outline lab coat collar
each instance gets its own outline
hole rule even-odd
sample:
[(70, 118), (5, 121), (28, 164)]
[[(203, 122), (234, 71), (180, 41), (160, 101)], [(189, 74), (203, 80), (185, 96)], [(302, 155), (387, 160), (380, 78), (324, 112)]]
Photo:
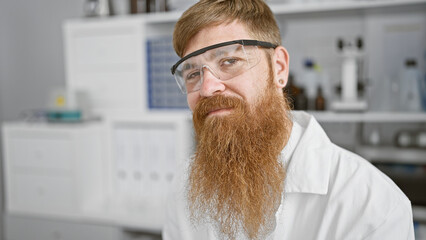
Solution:
[(324, 131), (314, 117), (304, 112), (293, 112), (293, 121), (298, 123), (305, 129), (289, 161), (287, 171), (287, 176), (285, 182), (285, 193), (302, 193), (327, 194), (329, 181), (330, 167), (330, 163), (332, 155), (331, 142)]

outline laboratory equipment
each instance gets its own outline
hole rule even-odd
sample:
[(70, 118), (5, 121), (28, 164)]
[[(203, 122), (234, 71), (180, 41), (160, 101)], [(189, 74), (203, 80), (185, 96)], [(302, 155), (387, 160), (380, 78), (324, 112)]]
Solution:
[(48, 104), (48, 108), (46, 112), (46, 116), (49, 121), (71, 122), (75, 122), (82, 121), (84, 117), (88, 117), (88, 98), (84, 91), (68, 91), (64, 89), (53, 89), (50, 94)]
[(315, 104), (317, 92), (317, 90), (320, 85), (320, 81), (317, 69), (318, 68), (314, 61), (310, 59), (306, 59), (304, 63), (303, 79), (304, 87), (306, 91), (306, 95), (308, 99), (308, 104), (307, 109), (310, 110), (314, 110), (315, 108)]
[(399, 103), (401, 111), (422, 111), (421, 102), (421, 95), (420, 97), (421, 91), (420, 84), (421, 74), (417, 68), (417, 61), (414, 59), (406, 59), (405, 66), (401, 73), (399, 86), (400, 90), (399, 95)]
[(84, 7), (84, 12), (85, 16), (89, 17), (106, 16), (110, 15), (111, 11), (111, 4), (109, 0), (86, 0), (83, 7)]
[(341, 99), (336, 101), (332, 102), (331, 107), (333, 110), (340, 111), (363, 111), (367, 109), (367, 102), (359, 98), (358, 93), (358, 87), (359, 69), (360, 61), (363, 57), (363, 42), (361, 38), (358, 38), (351, 41), (340, 39), (338, 41), (338, 48), (340, 52), (342, 59), (341, 82), (342, 89), (341, 94)]

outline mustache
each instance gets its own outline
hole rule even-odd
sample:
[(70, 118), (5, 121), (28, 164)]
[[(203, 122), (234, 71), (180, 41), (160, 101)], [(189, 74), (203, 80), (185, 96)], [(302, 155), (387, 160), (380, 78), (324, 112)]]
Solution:
[(235, 97), (226, 96), (220, 95), (216, 95), (211, 97), (201, 99), (196, 105), (194, 110), (193, 117), (199, 120), (201, 120), (205, 119), (210, 112), (216, 110), (225, 108), (240, 109), (244, 109), (245, 104), (246, 105), (245, 101), (239, 98)]

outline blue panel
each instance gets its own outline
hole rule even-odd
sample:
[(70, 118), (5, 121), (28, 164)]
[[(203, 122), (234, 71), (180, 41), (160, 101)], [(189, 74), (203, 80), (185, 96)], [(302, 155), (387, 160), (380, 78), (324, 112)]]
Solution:
[(188, 109), (186, 98), (186, 94), (182, 94), (175, 80), (170, 71), (171, 66), (176, 63), (179, 59), (174, 50), (172, 44), (172, 37), (158, 37), (160, 38), (149, 39), (147, 43), (148, 91), (148, 103), (150, 109)]

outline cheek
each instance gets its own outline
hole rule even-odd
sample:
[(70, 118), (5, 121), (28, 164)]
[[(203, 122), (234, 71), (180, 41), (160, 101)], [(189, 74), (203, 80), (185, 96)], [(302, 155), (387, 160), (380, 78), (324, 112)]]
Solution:
[(191, 110), (192, 111), (193, 111), (196, 105), (200, 98), (199, 99), (199, 94), (196, 94), (199, 92), (193, 92), (195, 93), (190, 93), (187, 95), (187, 99), (188, 105)]
[(266, 90), (267, 80), (265, 77), (258, 74), (253, 74), (245, 79), (247, 80), (240, 83), (242, 84), (239, 84), (239, 88), (235, 90), (242, 97), (249, 103), (251, 104), (255, 103), (258, 99), (259, 96), (263, 95), (263, 92)]

